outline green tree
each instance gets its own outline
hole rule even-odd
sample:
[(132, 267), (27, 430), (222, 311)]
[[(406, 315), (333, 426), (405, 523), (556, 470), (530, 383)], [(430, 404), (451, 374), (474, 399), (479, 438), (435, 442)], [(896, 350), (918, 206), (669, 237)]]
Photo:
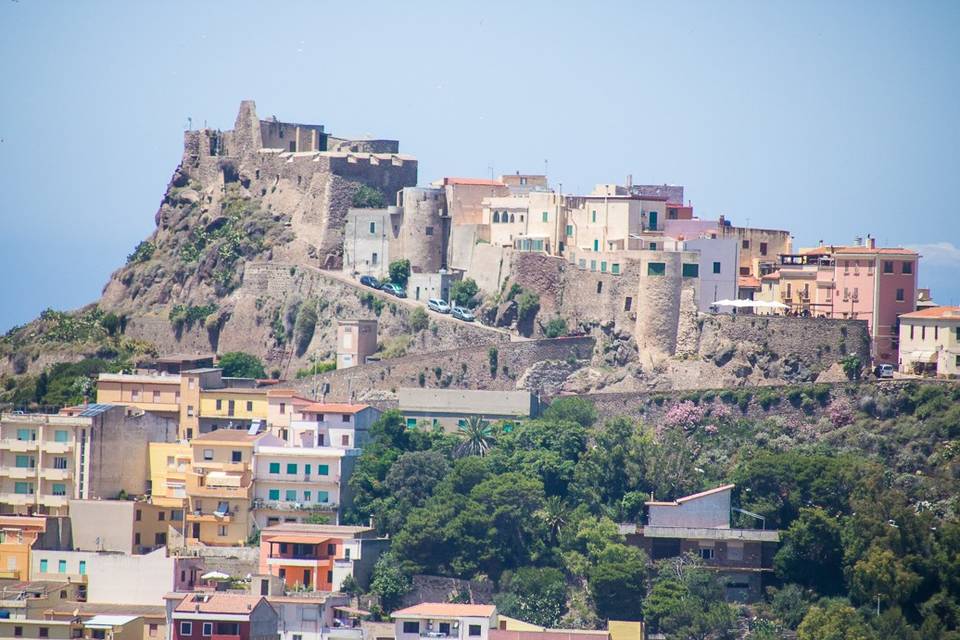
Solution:
[(530, 321), (539, 312), (540, 306), (540, 301), (539, 297), (536, 293), (528, 291), (523, 291), (517, 298), (517, 306), (518, 320), (520, 323)]
[(387, 205), (383, 195), (379, 190), (366, 185), (360, 185), (352, 198), (352, 206), (356, 208), (383, 208)]
[(643, 606), (645, 619), (651, 627), (670, 637), (697, 640), (734, 638), (736, 634), (735, 624), (736, 618), (734, 609), (724, 601), (724, 588), (716, 574), (704, 568), (702, 561), (694, 556), (683, 556), (659, 562), (651, 591)]
[(814, 589), (823, 595), (831, 595), (841, 593), (844, 585), (842, 572), (843, 556), (840, 528), (837, 521), (820, 508), (802, 508), (798, 517), (783, 534), (781, 547), (774, 557), (774, 567), (778, 576), (787, 581), (794, 582)]
[(798, 628), (797, 633), (798, 640), (877, 640), (875, 633), (864, 621), (859, 612), (843, 600), (828, 600), (811, 608)]
[(459, 441), (456, 451), (459, 456), (484, 456), (488, 454), (495, 441), (494, 431), (490, 423), (484, 420), (480, 416), (474, 415), (468, 417), (463, 424), (459, 424), (457, 433)]
[(409, 574), (403, 570), (395, 554), (391, 551), (381, 555), (374, 567), (370, 588), (370, 592), (378, 596), (381, 602), (381, 606), (387, 611), (392, 611), (397, 607), (402, 597), (411, 589), (411, 580)]
[(501, 579), (501, 590), (495, 597), (494, 602), (502, 614), (518, 618), (526, 622), (551, 628), (558, 625), (566, 609), (567, 591), (563, 573), (557, 569), (548, 567), (523, 567), (513, 571), (505, 572)]
[(643, 620), (642, 604), (645, 593), (646, 556), (640, 549), (620, 544), (612, 544), (605, 549), (596, 563), (589, 571), (589, 588), (599, 616), (604, 619), (629, 620)]
[(794, 630), (799, 626), (810, 607), (809, 597), (802, 587), (793, 583), (785, 584), (781, 589), (770, 589), (770, 605), (775, 616), (787, 627)]
[(411, 270), (410, 262), (407, 258), (403, 258), (391, 262), (388, 268), (389, 278), (391, 282), (403, 288), (406, 288), (409, 278)]
[(223, 377), (255, 378), (260, 379), (266, 378), (266, 373), (262, 362), (256, 356), (243, 352), (227, 352), (219, 359), (219, 365), (223, 370)]
[(318, 318), (317, 307), (315, 301), (310, 301), (300, 305), (297, 312), (294, 327), (294, 341), (297, 355), (302, 356), (306, 351), (313, 337)]
[(111, 336), (116, 336), (121, 326), (121, 318), (116, 314), (112, 312), (109, 312), (104, 314), (100, 320), (100, 324), (107, 332)]
[(412, 311), (409, 317), (409, 323), (411, 331), (416, 333), (425, 330), (429, 325), (429, 318), (425, 310), (422, 307), (418, 307)]
[(543, 413), (543, 419), (551, 421), (570, 421), (575, 422), (585, 427), (590, 427), (596, 422), (598, 414), (593, 404), (588, 400), (571, 396), (558, 398), (550, 403)]
[(864, 557), (852, 567), (849, 593), (854, 602), (865, 603), (870, 602), (879, 595), (887, 603), (908, 603), (923, 580), (889, 549), (873, 546)]
[(450, 294), (451, 300), (455, 305), (463, 307), (473, 307), (475, 297), (479, 291), (477, 283), (471, 278), (467, 278), (453, 283), (450, 290)]
[(568, 328), (566, 320), (560, 317), (556, 317), (548, 321), (544, 328), (544, 333), (547, 338), (556, 338), (566, 336), (568, 332)]

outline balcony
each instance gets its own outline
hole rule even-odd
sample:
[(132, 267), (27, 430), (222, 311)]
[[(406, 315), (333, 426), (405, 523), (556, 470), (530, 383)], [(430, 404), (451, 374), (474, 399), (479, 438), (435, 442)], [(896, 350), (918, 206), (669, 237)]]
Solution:
[(260, 476), (260, 480), (267, 482), (288, 483), (295, 483), (300, 484), (304, 483), (317, 484), (339, 484), (341, 475), (337, 474), (318, 475), (310, 474), (282, 474), (278, 475), (272, 474), (273, 475)]
[(69, 480), (72, 476), (72, 470), (68, 469), (48, 468), (43, 468), (40, 473), (41, 478), (47, 480), (56, 481)]
[(15, 479), (25, 479), (34, 478), (36, 475), (36, 468), (30, 468), (6, 466), (2, 466), (0, 469), (0, 476)]
[(248, 499), (250, 498), (251, 490), (252, 486), (240, 487), (233, 487), (200, 485), (191, 482), (186, 489), (186, 494), (197, 497)]
[(36, 496), (33, 494), (3, 493), (0, 496), (0, 502), (9, 505), (15, 505), (19, 506), (24, 505), (34, 505), (36, 502)]
[(199, 460), (193, 463), (194, 472), (199, 473), (214, 471), (220, 471), (228, 473), (242, 473), (248, 470), (248, 464), (242, 462), (238, 463)]
[(187, 521), (191, 522), (227, 524), (231, 523), (233, 516), (237, 513), (235, 509), (234, 511), (223, 513), (222, 515), (215, 513), (206, 513), (188, 512), (185, 517)]
[(335, 503), (306, 503), (287, 501), (277, 501), (263, 500), (258, 498), (253, 500), (252, 507), (255, 510), (265, 510), (291, 512), (289, 511), (313, 512), (328, 513), (336, 511), (339, 506)]
[(50, 495), (40, 495), (38, 502), (40, 505), (53, 508), (60, 508), (68, 506), (68, 496)]
[(73, 442), (44, 441), (42, 444), (42, 448), (45, 453), (58, 454), (68, 453), (72, 450), (74, 445)]
[(35, 440), (1, 439), (0, 442), (0, 450), (7, 450), (15, 452), (23, 452), (38, 451), (39, 447), (39, 442)]

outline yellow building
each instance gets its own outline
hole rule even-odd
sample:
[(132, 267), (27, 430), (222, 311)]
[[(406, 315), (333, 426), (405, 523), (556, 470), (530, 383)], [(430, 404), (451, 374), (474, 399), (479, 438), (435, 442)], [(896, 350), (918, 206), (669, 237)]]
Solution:
[(261, 420), (265, 422), (267, 418), (268, 404), (266, 389), (250, 388), (225, 388), (219, 389), (202, 390), (200, 400), (200, 417), (202, 422), (204, 418), (215, 419), (233, 419), (239, 421)]
[(0, 578), (18, 580), (26, 580), (29, 574), (30, 560), (30, 552), (36, 540), (46, 530), (46, 518), (42, 517), (8, 516), (0, 516)]
[(252, 531), (253, 519), (250, 512), (253, 483), (253, 456), (256, 443), (283, 446), (284, 442), (275, 436), (265, 433), (253, 435), (242, 430), (219, 429), (197, 436), (191, 441), (192, 461), (186, 480), (187, 508), (185, 537), (187, 544), (199, 542), (213, 546), (230, 546), (244, 544)]
[(953, 378), (960, 377), (960, 306), (942, 306), (929, 308), (899, 316), (899, 370), (904, 373), (909, 373)]
[(164, 443), (154, 442), (149, 444), (149, 475), (151, 487), (151, 498), (153, 503), (162, 506), (174, 508), (183, 508), (186, 498), (186, 479), (192, 463), (192, 448), (186, 442)]
[(179, 413), (181, 379), (180, 375), (140, 375), (101, 373), (98, 378), (97, 389), (97, 402), (103, 404), (117, 404), (136, 407), (146, 411), (164, 414), (174, 417)]

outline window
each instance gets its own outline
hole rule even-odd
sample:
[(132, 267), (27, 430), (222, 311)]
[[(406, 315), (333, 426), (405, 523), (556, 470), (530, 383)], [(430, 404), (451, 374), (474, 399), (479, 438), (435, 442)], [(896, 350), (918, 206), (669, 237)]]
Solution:
[(714, 558), (714, 548), (700, 548), (699, 553), (700, 557), (705, 560), (710, 560)]
[(896, 300), (899, 302), (903, 302), (905, 299), (905, 294), (904, 289), (900, 288), (899, 287), (896, 291)]
[(374, 252), (373, 251), (371, 258), (371, 262), (374, 266), (378, 264), (378, 253)]
[(66, 457), (54, 457), (54, 469), (67, 469), (68, 462)]
[(597, 283), (596, 292), (598, 294), (602, 293), (602, 281), (598, 281)]
[(58, 573), (62, 574), (66, 573), (67, 565), (67, 561), (64, 559), (62, 559), (58, 561)]
[(434, 232), (434, 228), (432, 226), (429, 226), (425, 227), (425, 235), (428, 236), (433, 236)]
[(279, 412), (281, 415), (285, 415), (285, 403), (281, 402), (279, 405)]
[(188, 622), (182, 621), (180, 624), (180, 636), (192, 636), (192, 622)]
[(625, 298), (624, 307), (624, 311), (630, 311), (632, 307), (632, 297), (627, 297)]
[(212, 461), (214, 458), (214, 453), (213, 449), (204, 449), (203, 452), (203, 460), (208, 461)]
[(419, 634), (420, 626), (418, 621), (403, 621), (403, 633), (415, 634)]
[(613, 263), (611, 266), (611, 273), (617, 276), (620, 272), (620, 264), (618, 263)]
[(312, 471), (312, 465), (310, 464), (304, 464), (304, 474), (308, 476), (311, 475)]
[(22, 637), (23, 635), (23, 627), (21, 626), (15, 626), (14, 629), (14, 636), (17, 637)]
[(132, 401), (137, 401), (139, 400), (140, 390), (138, 389), (133, 389), (131, 392), (131, 397)]
[(417, 422), (416, 418), (407, 418), (406, 421), (406, 425), (408, 429), (412, 429), (416, 427), (417, 426)]
[(599, 251), (599, 241), (598, 239), (594, 239), (593, 244), (593, 251), (595, 252)]
[(960, 340), (960, 326), (959, 326), (955, 328), (955, 337), (959, 342)]
[(470, 637), (477, 637), (481, 636), (481, 625), (471, 624), (468, 632)]
[(218, 412), (222, 409), (222, 399), (216, 399), (215, 403), (215, 407)]
[(213, 632), (213, 622), (204, 622), (202, 625), (202, 636), (212, 636)]
[(81, 560), (80, 562), (79, 560), (79, 574), (81, 575), (85, 575), (86, 573), (86, 562), (85, 560)]
[(317, 491), (317, 502), (321, 503), (325, 503), (329, 502), (329, 493), (326, 491)]
[(17, 429), (17, 440), (22, 441), (32, 441), (36, 439), (35, 432), (29, 429)]
[[(910, 325), (910, 339), (913, 340), (914, 338), (914, 325)], [(960, 329), (957, 330), (960, 331)]]
[(188, 417), (193, 417), (194, 415), (194, 409), (193, 405), (188, 405), (187, 408), (187, 413)]
[(601, 261), (601, 269), (600, 269), (602, 273), (606, 273), (607, 269), (607, 262), (605, 261)]
[(747, 250), (750, 248), (750, 241), (746, 239), (745, 239), (743, 240), (742, 241), (742, 249)]
[(280, 463), (278, 462), (273, 462), (269, 463), (269, 473), (274, 474), (279, 474), (280, 472)]
[(139, 532), (134, 534), (134, 541), (135, 545), (140, 545), (141, 543), (141, 535)]
[(328, 556), (332, 556), (336, 554), (336, 544), (328, 544), (327, 547), (327, 554)]
[(33, 485), (29, 483), (25, 482), (15, 482), (15, 493), (23, 495), (33, 495)]
[(39, 627), (38, 630), (38, 636), (41, 638), (48, 638), (49, 636), (49, 627)]
[(498, 223), (500, 222), (500, 218), (499, 211), (494, 211), (493, 216), (493, 220), (492, 218), (493, 223)]
[(64, 430), (56, 430), (54, 436), (55, 442), (63, 443), (68, 442), (68, 432)]
[(905, 274), (912, 274), (912, 263), (910, 262), (903, 262), (902, 265), (902, 273)]
[(321, 475), (329, 475), (329, 465), (324, 464), (320, 464), (319, 466), (318, 464), (318, 474)]
[(926, 327), (922, 325), (921, 330), (921, 340), (925, 340)]
[(760, 245), (760, 253), (763, 257), (767, 255), (767, 250), (768, 246), (766, 242), (761, 242)]
[(41, 559), (39, 565), (39, 572), (42, 573), (47, 573), (48, 571), (48, 560), (46, 559)]
[(252, 412), (253, 410), (253, 402), (251, 401), (247, 401), (246, 404), (246, 408), (247, 412)]
[(166, 515), (167, 514), (163, 511), (159, 511), (158, 514), (158, 520), (161, 521), (165, 521)]
[(342, 417), (342, 422), (345, 423), (349, 423), (350, 421), (350, 415), (348, 414), (343, 414)]
[(158, 633), (158, 624), (154, 623), (152, 623), (148, 625), (149, 632), (149, 636), (152, 637), (156, 637)]
[(657, 243), (655, 242), (650, 242), (649, 245), (649, 250), (656, 251), (658, 247)]
[(699, 277), (699, 265), (691, 263), (684, 263), (682, 266), (682, 277)]
[(750, 274), (750, 268), (748, 267), (740, 267), (739, 272), (740, 276), (749, 276)]
[(54, 483), (52, 486), (52, 494), (55, 496), (66, 496), (66, 485), (62, 483)]
[(227, 527), (224, 525), (220, 525), (218, 528), (218, 536), (223, 537), (227, 536)]
[(138, 510), (135, 511), (135, 521), (139, 521), (138, 522), (142, 520), (142, 511), (138, 509)]
[(542, 211), (542, 222), (548, 222), (549, 216), (548, 217), (548, 212), (544, 211), (543, 213)]
[(236, 450), (231, 452), (231, 462), (236, 463), (242, 462), (242, 451)]
[(567, 226), (566, 224), (566, 235), (571, 238), (574, 234), (573, 229), (573, 225), (568, 224)]
[(595, 210), (592, 211), (591, 222), (596, 223), (597, 216)]
[(597, 265), (596, 260), (591, 260), (590, 263), (590, 271), (596, 271), (596, 267)]
[(297, 474), (298, 470), (298, 465), (295, 463), (288, 463), (286, 467), (286, 473), (289, 474)]
[(280, 489), (270, 489), (268, 492), (268, 499), (274, 501), (279, 500), (280, 496)]
[(720, 274), (721, 272), (721, 262), (715, 260), (712, 264), (712, 272), (715, 274)]
[(304, 502), (311, 502), (312, 500), (312, 491), (306, 489), (303, 493), (303, 498)]
[(647, 276), (664, 276), (666, 271), (665, 267), (665, 263), (661, 262), (648, 262)]
[(371, 234), (375, 234), (376, 230), (376, 223), (372, 221), (369, 224), (369, 233)]
[(17, 455), (15, 459), (15, 466), (18, 468), (34, 468), (34, 462), (29, 456), (23, 455)]
[(289, 502), (296, 502), (297, 498), (297, 493), (295, 489), (286, 489), (285, 492), (285, 500)]
[(890, 274), (894, 273), (894, 263), (891, 261), (884, 261), (883, 266), (883, 274)]

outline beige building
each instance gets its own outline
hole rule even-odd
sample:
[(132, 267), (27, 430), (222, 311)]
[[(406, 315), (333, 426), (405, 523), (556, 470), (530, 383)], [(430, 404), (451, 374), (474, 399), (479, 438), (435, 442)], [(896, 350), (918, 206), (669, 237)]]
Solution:
[[(166, 546), (170, 538), (178, 533), (182, 535), (184, 520), (183, 506), (172, 508), (142, 500), (71, 500), (69, 505), (73, 549), (81, 551), (106, 551), (130, 554), (145, 554)], [(111, 523), (108, 528), (103, 523)]]
[(899, 316), (899, 368), (901, 372), (946, 377), (960, 377), (960, 307), (941, 306), (905, 314)]
[(149, 471), (151, 500), (154, 504), (166, 507), (184, 509), (186, 497), (186, 476), (192, 461), (192, 450), (188, 443), (182, 441), (165, 443), (153, 442), (148, 444), (149, 458)]
[(97, 393), (97, 403), (114, 404), (136, 407), (143, 410), (164, 414), (174, 419), (179, 412), (181, 375), (120, 374), (102, 373), (98, 376)]
[(451, 389), (428, 389), (413, 387), (398, 389), (399, 409), (405, 420), (408, 427), (412, 428), (422, 423), (440, 426), (447, 432), (454, 432), (472, 416), (478, 416), (488, 421), (505, 421), (509, 423), (536, 417), (539, 413), (539, 399), (528, 391), (494, 391)]
[(185, 537), (188, 544), (198, 542), (212, 546), (244, 545), (252, 530), (253, 520), (250, 511), (253, 482), (253, 456), (256, 443), (283, 446), (283, 441), (269, 433), (251, 434), (241, 430), (222, 429), (197, 436), (191, 441), (192, 455), (191, 468), (187, 475), (186, 492), (188, 500)]
[(337, 337), (337, 346), (336, 369), (343, 369), (366, 363), (366, 357), (374, 354), (377, 350), (377, 320), (357, 319), (353, 320), (338, 320)]
[(30, 414), (3, 414), (0, 418), (0, 507), (5, 513), (67, 515), (69, 499), (114, 498), (122, 492), (128, 495), (141, 495), (147, 492), (147, 449), (149, 441), (170, 441), (175, 433), (176, 421), (130, 407), (98, 404), (66, 410), (58, 415)]

